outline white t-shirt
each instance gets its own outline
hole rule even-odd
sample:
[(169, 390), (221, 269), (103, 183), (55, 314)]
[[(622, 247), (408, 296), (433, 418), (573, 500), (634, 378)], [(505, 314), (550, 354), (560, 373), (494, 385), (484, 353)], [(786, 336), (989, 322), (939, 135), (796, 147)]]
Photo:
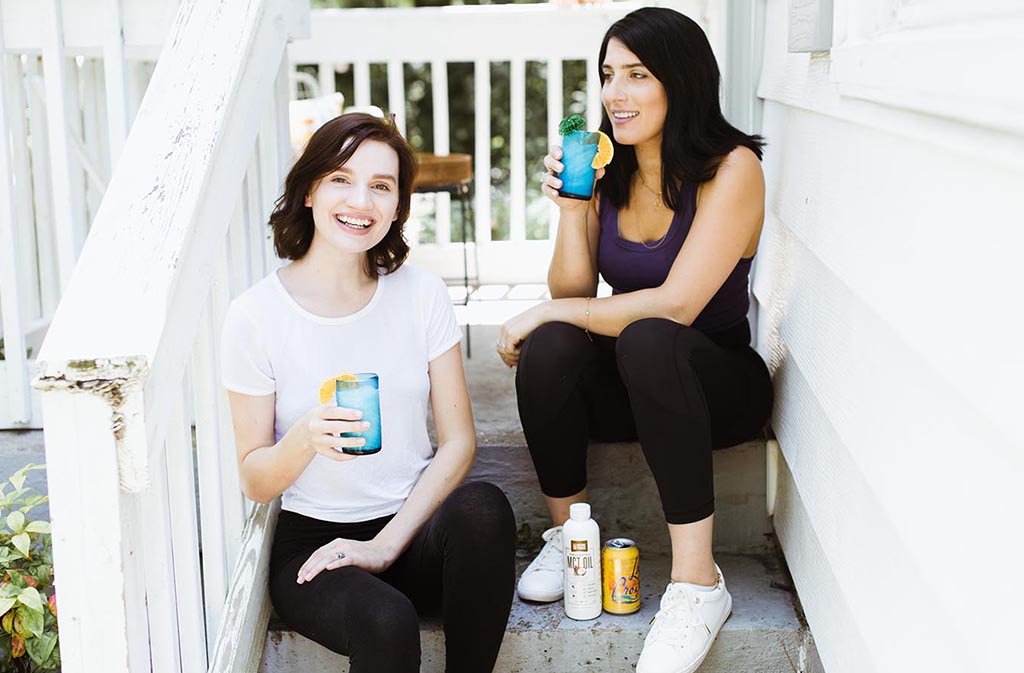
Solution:
[(372, 372), (378, 374), (381, 411), (382, 451), (341, 463), (317, 454), (299, 477), (282, 494), (282, 509), (331, 522), (360, 522), (392, 514), (401, 507), (434, 454), (426, 431), (429, 396), (428, 363), (460, 342), (461, 334), (446, 288), (439, 278), (420, 268), (404, 265), (392, 274), (380, 276), (376, 291), (367, 305), (354, 314), (336, 318), (321, 317), (302, 308), (288, 293), (275, 271), (233, 301), (226, 316), (221, 342), (223, 383), (230, 391), (257, 396), (275, 393), (275, 440), (280, 440), (293, 424), (319, 403), (318, 392), (322, 381), (342, 373)]

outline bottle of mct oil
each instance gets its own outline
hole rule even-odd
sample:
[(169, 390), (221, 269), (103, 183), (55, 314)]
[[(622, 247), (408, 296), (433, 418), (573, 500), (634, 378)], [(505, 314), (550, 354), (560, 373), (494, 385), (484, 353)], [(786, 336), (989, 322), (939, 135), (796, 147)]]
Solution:
[(563, 526), (562, 531), (564, 550), (564, 606), (567, 617), (578, 620), (588, 620), (597, 618), (602, 613), (602, 592), (600, 554), (600, 531), (597, 522), (592, 519), (590, 505), (586, 503), (575, 503), (570, 506), (570, 517)]

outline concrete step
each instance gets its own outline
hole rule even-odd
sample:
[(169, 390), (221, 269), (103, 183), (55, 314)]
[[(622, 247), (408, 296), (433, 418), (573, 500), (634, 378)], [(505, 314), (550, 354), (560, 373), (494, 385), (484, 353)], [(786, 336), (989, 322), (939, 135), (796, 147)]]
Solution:
[[(657, 488), (638, 444), (591, 444), (588, 456), (588, 491), (594, 518), (600, 524), (602, 538), (627, 537), (634, 539), (643, 551), (666, 555), (670, 550), (667, 530)], [(715, 529), (715, 551), (756, 554), (772, 551), (771, 529), (766, 507), (765, 443), (761, 440), (718, 451), (714, 455), (716, 500)], [(477, 460), (468, 479), (488, 481), (499, 486), (509, 498), (519, 527), (519, 548), (534, 549), (540, 544), (540, 533), (551, 524), (525, 443), (508, 446), (479, 446)]]
[[(469, 479), (488, 480), (502, 488), (512, 503), (520, 529), (520, 546), (529, 548), (539, 540), (539, 534), (550, 524), (526, 445), (518, 415), (513, 370), (505, 367), (494, 351), (498, 327), (472, 326), (473, 356), (464, 360), (478, 437), (478, 457)], [(625, 536), (634, 538), (645, 552), (668, 553), (668, 539), (657, 489), (638, 443), (629, 443), (592, 445), (588, 454), (588, 486), (595, 519), (601, 524), (603, 537)], [(715, 549), (720, 552), (765, 553), (771, 550), (771, 529), (766, 506), (766, 450), (764, 440), (759, 440), (714, 452), (716, 502)]]
[[(669, 575), (669, 563), (666, 556), (641, 554), (641, 610), (630, 616), (603, 614), (597, 619), (580, 623), (565, 617), (561, 602), (546, 605), (528, 604), (515, 599), (509, 623), (496, 666), (495, 673), (617, 673), (632, 671)], [(733, 598), (733, 611), (699, 672), (704, 673), (791, 673), (808, 637), (794, 609), (788, 582), (774, 555), (717, 554), (717, 558)], [(332, 652), (272, 621), (261, 669), (262, 673), (295, 673), (299, 671), (349, 671), (347, 658)], [(427, 616), (421, 632), (422, 661), (421, 673), (439, 673), (444, 670), (444, 637), (437, 616)]]

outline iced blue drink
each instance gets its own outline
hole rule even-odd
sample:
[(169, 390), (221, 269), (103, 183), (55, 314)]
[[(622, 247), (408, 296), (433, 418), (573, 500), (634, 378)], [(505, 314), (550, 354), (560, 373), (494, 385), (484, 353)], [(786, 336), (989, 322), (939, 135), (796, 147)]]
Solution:
[(558, 176), (563, 183), (559, 191), (560, 196), (581, 200), (588, 200), (592, 198), (595, 179), (595, 170), (592, 165), (598, 150), (598, 143), (591, 133), (584, 130), (576, 130), (562, 137), (562, 161), (564, 169)]
[(341, 452), (353, 455), (364, 455), (376, 453), (382, 449), (382, 438), (378, 375), (371, 373), (360, 373), (336, 379), (335, 398), (337, 406), (362, 411), (362, 421), (369, 422), (370, 426), (366, 431), (341, 433), (341, 437), (363, 437), (366, 442), (364, 446), (356, 447), (344, 447)]
[(573, 114), (559, 122), (558, 132), (562, 137), (562, 157), (563, 171), (557, 175), (562, 181), (562, 185), (558, 192), (560, 196), (580, 200), (590, 200), (593, 195), (596, 169), (605, 167), (612, 159), (614, 151), (612, 140), (600, 131), (590, 132), (585, 129), (586, 123), (581, 115)]

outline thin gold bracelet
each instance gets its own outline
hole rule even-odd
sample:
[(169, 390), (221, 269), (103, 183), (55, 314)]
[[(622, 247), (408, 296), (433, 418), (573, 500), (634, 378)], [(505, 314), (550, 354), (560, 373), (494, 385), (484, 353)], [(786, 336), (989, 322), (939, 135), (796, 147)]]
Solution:
[(594, 341), (589, 331), (590, 313), (590, 303), (592, 299), (591, 297), (587, 297), (585, 307), (585, 325), (584, 329), (586, 334), (591, 341)]

